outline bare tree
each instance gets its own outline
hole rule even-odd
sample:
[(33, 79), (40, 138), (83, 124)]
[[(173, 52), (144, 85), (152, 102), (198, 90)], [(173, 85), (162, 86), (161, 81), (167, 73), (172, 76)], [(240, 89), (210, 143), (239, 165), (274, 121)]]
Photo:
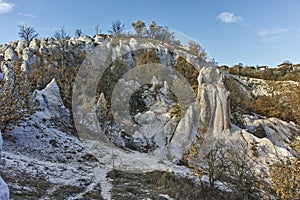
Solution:
[(28, 42), (32, 40), (32, 39), (37, 37), (39, 34), (36, 32), (34, 28), (25, 24), (26, 25), (20, 25), (18, 26), (19, 30), (18, 34), (20, 38)]
[[(209, 152), (204, 154), (199, 151), (200, 146), (197, 144), (192, 145), (192, 147), (189, 151), (188, 155), (184, 158), (187, 160), (188, 164), (199, 177), (203, 188), (201, 189), (205, 189), (207, 184), (201, 181), (201, 177), (204, 175), (208, 176), (209, 182), (209, 186), (211, 189), (215, 187), (215, 182), (222, 179), (226, 176), (229, 165), (227, 161), (225, 156), (226, 152), (225, 147), (221, 142), (217, 142), (215, 145), (211, 146)], [(199, 142), (203, 138), (198, 138)]]
[(113, 22), (110, 29), (108, 31), (110, 34), (117, 35), (123, 32), (125, 25), (120, 22), (122, 21), (118, 20), (114, 22)]
[(238, 199), (248, 200), (247, 199), (257, 198), (258, 194), (258, 187), (264, 183), (260, 180), (254, 170), (255, 169), (254, 162), (247, 154), (247, 148), (242, 145), (240, 145), (236, 148), (233, 147), (234, 144), (230, 144), (229, 146), (224, 146), (229, 143), (222, 140), (218, 141), (211, 147), (209, 152), (204, 156), (199, 153), (199, 149), (194, 145), (192, 149), (190, 149), (189, 153), (186, 157), (188, 162), (188, 166), (192, 168), (195, 173), (199, 176), (201, 183), (203, 189), (207, 189), (205, 182), (201, 181), (201, 177), (204, 175), (208, 176), (209, 190), (216, 189), (216, 181), (222, 182), (225, 186), (233, 191), (232, 195), (234, 195)]
[(66, 31), (65, 27), (63, 25), (61, 28), (57, 29), (54, 33), (54, 38), (58, 40), (62, 40), (69, 39), (70, 37)]
[[(99, 27), (98, 23), (95, 27), (95, 34), (98, 35), (99, 33)], [(101, 34), (101, 29), (100, 32)]]
[(75, 32), (75, 37), (79, 38), (79, 37), (83, 35), (83, 33), (81, 29), (76, 29)]
[(58, 51), (59, 52), (54, 51), (53, 54), (58, 56), (59, 58), (60, 56), (60, 65), (63, 66), (65, 65), (65, 59), (67, 55), (67, 41), (65, 41), (71, 37), (67, 34), (67, 33), (63, 25), (62, 27), (55, 31), (54, 36), (55, 39), (58, 40), (59, 44), (60, 44), (61, 48), (57, 49)]
[(239, 199), (248, 200), (248, 199), (257, 198), (258, 186), (261, 182), (254, 170), (255, 168), (255, 164), (253, 160), (251, 159), (247, 153), (247, 148), (242, 146), (241, 148), (237, 149), (232, 149), (228, 151), (227, 159), (230, 167), (228, 167), (229, 175), (227, 179), (230, 184), (228, 184), (233, 190), (237, 192), (236, 194)]
[(191, 40), (188, 43), (190, 49), (190, 53), (194, 55), (199, 56), (203, 59), (205, 60), (207, 57), (207, 55), (204, 49), (202, 48), (200, 44), (195, 41)]
[(203, 168), (204, 174), (207, 174), (209, 178), (209, 183), (211, 188), (215, 187), (215, 182), (218, 180), (220, 180), (226, 176), (229, 165), (229, 164), (226, 159), (225, 156), (226, 153), (224, 147), (220, 142), (213, 147), (207, 155), (203, 157), (204, 165), (205, 167)]

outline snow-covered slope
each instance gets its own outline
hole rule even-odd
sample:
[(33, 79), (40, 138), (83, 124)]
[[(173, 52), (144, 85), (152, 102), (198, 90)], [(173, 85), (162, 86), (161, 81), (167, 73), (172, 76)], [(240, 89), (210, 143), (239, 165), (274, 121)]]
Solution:
[[(59, 193), (64, 196), (64, 199), (81, 199), (96, 191), (102, 191), (96, 199), (111, 199), (111, 180), (107, 177), (107, 173), (114, 169), (119, 170), (125, 170), (144, 173), (145, 172), (156, 170), (174, 172), (187, 177), (190, 173), (187, 168), (178, 166), (166, 160), (161, 160), (149, 154), (125, 150), (115, 147), (99, 141), (82, 141), (72, 136), (65, 132), (60, 131), (67, 123), (63, 123), (58, 119), (63, 119), (64, 122), (68, 122), (68, 110), (63, 106), (55, 80), (53, 80), (44, 90), (34, 92), (34, 97), (39, 103), (40, 110), (30, 117), (25, 119), (9, 133), (10, 138), (5, 141), (3, 155), (4, 164), (0, 166), (1, 175), (7, 179), (11, 191), (17, 200), (19, 195), (28, 200), (32, 196), (43, 199), (59, 199)], [(96, 188), (100, 186), (101, 190)]]

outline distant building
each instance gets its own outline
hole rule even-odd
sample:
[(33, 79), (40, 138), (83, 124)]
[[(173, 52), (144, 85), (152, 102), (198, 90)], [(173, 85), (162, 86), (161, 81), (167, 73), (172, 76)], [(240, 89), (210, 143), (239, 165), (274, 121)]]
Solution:
[(257, 70), (261, 71), (265, 71), (268, 70), (268, 66), (257, 66)]
[(291, 72), (293, 68), (293, 64), (288, 62), (284, 62), (284, 63), (277, 65), (276, 71), (278, 71)]
[(276, 68), (290, 68), (294, 65), (292, 63), (285, 62), (276, 66), (278, 67)]

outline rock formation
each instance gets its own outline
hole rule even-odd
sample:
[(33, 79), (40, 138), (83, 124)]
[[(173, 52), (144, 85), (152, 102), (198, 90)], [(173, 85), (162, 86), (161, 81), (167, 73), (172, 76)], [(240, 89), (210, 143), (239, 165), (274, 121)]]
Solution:
[[(26, 117), (8, 133), (14, 139), (8, 139), (7, 151), (8, 155), (4, 154), (11, 172), (16, 163), (23, 167), (18, 171), (17, 175), (25, 172), (31, 176), (39, 175), (42, 171), (41, 177), (56, 190), (56, 184), (64, 187), (66, 181), (68, 186), (77, 187), (85, 190), (75, 195), (77, 199), (95, 189), (99, 182), (104, 196), (110, 196), (106, 186), (112, 187), (106, 177), (108, 171), (117, 166), (121, 169), (138, 170), (161, 170), (165, 168), (187, 174), (188, 168), (176, 166), (195, 143), (201, 148), (199, 153), (206, 155), (217, 141), (225, 141), (228, 148), (242, 144), (253, 159), (257, 161), (258, 168), (268, 169), (268, 164), (276, 161), (276, 156), (292, 157), (297, 156), (297, 152), (290, 145), (292, 139), (299, 138), (299, 129), (297, 125), (274, 118), (264, 118), (253, 115), (243, 115), (238, 113), (241, 124), (233, 124), (230, 119), (229, 93), (224, 87), (224, 74), (213, 65), (190, 54), (182, 48), (171, 50), (168, 45), (159, 43), (155, 44), (144, 42), (137, 38), (133, 38), (116, 41), (106, 41), (100, 36), (93, 37), (83, 36), (77, 39), (72, 38), (63, 42), (48, 38), (38, 40), (34, 39), (29, 43), (19, 41), (4, 45), (0, 45), (1, 79), (7, 82), (13, 81), (13, 67), (17, 59), (22, 60), (21, 69), (30, 74), (33, 66), (38, 63), (49, 68), (63, 65), (79, 67), (75, 61), (82, 52), (87, 58), (82, 65), (87, 67), (90, 63), (96, 64), (96, 68), (91, 68), (85, 73), (79, 71), (79, 84), (75, 85), (73, 100), (78, 107), (72, 107), (77, 131), (86, 133), (87, 137), (74, 138), (64, 127), (72, 127), (70, 110), (63, 104), (59, 86), (54, 78), (44, 89), (33, 91), (33, 99), (37, 102), (35, 114)], [(195, 92), (188, 81), (181, 81), (186, 78), (178, 74), (173, 66), (179, 57), (184, 59), (188, 63), (198, 70), (199, 74)], [(120, 78), (111, 89), (107, 84), (106, 89), (114, 91), (102, 91), (96, 96), (97, 83), (93, 78), (100, 74), (105, 72)], [(150, 70), (142, 65), (137, 67), (138, 63), (138, 52), (152, 49), (163, 67), (160, 68), (152, 63)], [(0, 199), (8, 199), (8, 191), (7, 186), (0, 177)], [(131, 107), (124, 112), (127, 118), (117, 120), (116, 113), (122, 113), (124, 107)], [(122, 123), (136, 128), (132, 134), (121, 127)], [(268, 93), (267, 88), (257, 87), (255, 94)], [(128, 72), (138, 72), (133, 76), (134, 80), (129, 80)], [(100, 69), (101, 64), (111, 64), (106, 69)], [(118, 74), (120, 67), (127, 71), (122, 74)], [(47, 195), (52, 197), (53, 192), (46, 190)], [(114, 111), (113, 97), (117, 105)], [(18, 190), (18, 185), (14, 184), (14, 190)], [(244, 89), (247, 81), (242, 80)], [(21, 159), (20, 155), (25, 155), (26, 159)], [(105, 77), (100, 80), (112, 80)], [(251, 80), (253, 84), (260, 81)], [(89, 92), (95, 92), (89, 97)], [(166, 81), (160, 77), (167, 77)], [(91, 131), (95, 135), (88, 135)], [(122, 98), (127, 98), (125, 103)], [(117, 62), (111, 62), (114, 58)]]

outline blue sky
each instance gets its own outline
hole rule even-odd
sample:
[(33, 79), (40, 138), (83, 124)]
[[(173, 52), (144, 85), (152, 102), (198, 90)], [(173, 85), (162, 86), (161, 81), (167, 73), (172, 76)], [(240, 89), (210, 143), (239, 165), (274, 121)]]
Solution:
[(74, 35), (74, 30), (80, 28), (85, 34), (94, 35), (97, 23), (103, 33), (107, 32), (112, 22), (118, 20), (124, 23), (126, 29), (131, 29), (131, 22), (141, 19), (148, 24), (154, 19), (159, 25), (166, 25), (172, 29), (185, 34), (197, 41), (205, 48), (211, 58), (222, 64), (233, 65), (239, 63), (246, 65), (268, 65), (272, 67), (286, 60), (296, 63), (300, 63), (300, 0), (254, 0), (250, 1), (242, 0), (193, 0), (189, 1), (135, 0), (107, 0), (103, 1), (97, 0), (0, 0), (0, 43), (5, 43), (9, 41), (18, 39), (17, 32), (17, 26), (21, 24), (27, 24), (35, 28), (42, 38), (52, 36), (55, 29), (64, 26), (70, 35)]

